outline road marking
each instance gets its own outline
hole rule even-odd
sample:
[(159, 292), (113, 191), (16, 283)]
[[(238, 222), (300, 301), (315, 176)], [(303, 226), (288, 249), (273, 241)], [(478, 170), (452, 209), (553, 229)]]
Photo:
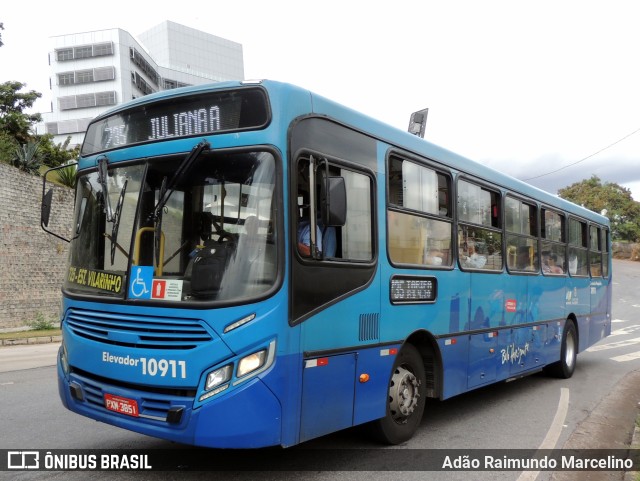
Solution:
[(611, 331), (610, 337), (613, 336), (630, 334), (636, 331), (640, 330), (640, 325), (634, 325), (619, 329), (618, 329), (612, 332)]
[(600, 351), (630, 346), (636, 344), (640, 344), (640, 338), (636, 338), (628, 340), (622, 341), (600, 345), (592, 346), (586, 350), (590, 352)]
[(624, 362), (633, 361), (639, 359), (640, 359), (640, 352), (634, 352), (636, 353), (632, 353), (624, 355), (613, 357), (610, 359), (617, 362)]
[[(538, 450), (549, 449), (553, 449), (556, 445), (562, 431), (568, 410), (569, 402), (569, 388), (561, 388), (560, 397), (557, 410), (547, 434), (538, 449)], [(535, 481), (540, 472), (538, 471), (523, 471), (517, 480), (518, 481)]]

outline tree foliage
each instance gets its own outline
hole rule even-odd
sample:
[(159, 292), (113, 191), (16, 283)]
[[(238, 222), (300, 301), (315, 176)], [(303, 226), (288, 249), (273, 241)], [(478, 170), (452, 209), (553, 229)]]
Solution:
[(43, 117), (38, 113), (29, 114), (24, 111), (32, 107), (36, 100), (42, 96), (42, 94), (33, 90), (26, 92), (19, 92), (27, 85), (17, 81), (8, 81), (0, 84), (0, 129), (14, 138), (20, 144), (26, 144), (32, 136), (31, 131), (34, 124), (41, 121)]
[(46, 134), (38, 137), (41, 143), (40, 148), (40, 157), (43, 164), (53, 168), (67, 163), (76, 159), (79, 155), (80, 146), (77, 146), (69, 150), (69, 144), (71, 140), (71, 136), (68, 136), (64, 143), (54, 143), (52, 134)]
[(633, 200), (630, 190), (615, 183), (603, 182), (598, 176), (594, 175), (589, 179), (575, 183), (558, 191), (560, 197), (585, 207), (597, 213), (604, 213), (610, 220), (613, 239), (632, 241), (640, 240), (640, 203)]

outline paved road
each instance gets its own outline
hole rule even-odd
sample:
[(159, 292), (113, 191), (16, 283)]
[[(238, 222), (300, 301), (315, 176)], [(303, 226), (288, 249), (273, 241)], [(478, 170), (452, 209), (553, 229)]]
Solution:
[[(512, 382), (493, 385), (441, 402), (429, 402), (421, 428), (410, 442), (395, 449), (469, 449), (480, 448), (503, 449), (512, 448), (533, 449), (543, 447), (623, 447), (629, 443), (640, 399), (640, 297), (637, 293), (640, 277), (640, 263), (615, 261), (613, 335), (579, 355), (575, 375), (569, 380), (551, 379), (539, 374)], [(45, 449), (122, 449), (135, 450), (176, 447), (176, 445), (101, 424), (68, 412), (59, 404), (54, 364), (57, 345), (0, 348), (0, 399), (3, 410), (0, 419), (0, 448)], [(406, 480), (459, 480), (480, 479), (468, 473), (414, 473), (408, 464), (404, 473), (346, 471), (293, 473), (268, 471), (260, 473), (260, 479), (295, 480), (299, 479), (384, 480), (399, 476)], [(357, 428), (311, 441), (285, 452), (294, 461), (300, 449), (361, 448), (374, 447)], [(517, 481), (549, 481), (553, 474), (548, 472), (484, 472), (481, 479)], [(32, 472), (20, 474), (10, 479), (86, 479), (86, 473), (55, 473)], [(553, 480), (589, 479), (621, 481), (622, 473), (613, 473), (580, 475), (556, 475)], [(197, 479), (190, 473), (138, 473), (136, 479)], [(208, 479), (256, 479), (256, 473), (230, 472), (207, 473)], [(93, 479), (130, 479), (123, 473), (91, 473)], [(251, 451), (239, 453), (251, 460)], [(336, 463), (345, 461), (336, 457)]]
[(60, 343), (51, 343), (47, 344), (41, 344), (18, 346), (7, 346), (0, 348), (0, 372), (9, 372), (19, 370), (55, 365), (56, 361), (56, 356)]

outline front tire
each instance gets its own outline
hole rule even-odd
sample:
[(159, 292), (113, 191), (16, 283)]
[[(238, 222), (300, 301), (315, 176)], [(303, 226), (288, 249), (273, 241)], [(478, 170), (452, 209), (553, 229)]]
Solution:
[(424, 412), (426, 397), (426, 379), (424, 362), (416, 347), (411, 344), (405, 344), (395, 360), (389, 383), (388, 398), (385, 417), (372, 422), (370, 426), (373, 436), (378, 440), (387, 444), (398, 444), (408, 441), (413, 435), (419, 426)]
[(549, 375), (560, 378), (565, 379), (571, 378), (575, 370), (577, 360), (578, 342), (577, 333), (575, 325), (572, 320), (567, 320), (565, 326), (562, 339), (560, 360), (544, 368), (544, 371)]

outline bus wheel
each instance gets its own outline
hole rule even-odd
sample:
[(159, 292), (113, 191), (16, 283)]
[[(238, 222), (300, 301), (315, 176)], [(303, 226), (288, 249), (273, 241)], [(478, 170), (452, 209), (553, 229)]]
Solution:
[(570, 378), (574, 372), (576, 364), (578, 347), (577, 336), (575, 325), (572, 320), (567, 320), (565, 326), (562, 339), (560, 360), (544, 368), (545, 373), (555, 377), (566, 379)]
[(426, 380), (424, 362), (417, 349), (412, 344), (406, 344), (401, 350), (395, 361), (389, 385), (388, 398), (385, 417), (370, 423), (373, 436), (380, 441), (389, 444), (399, 444), (408, 440), (412, 437), (419, 425), (424, 411), (426, 396)]

